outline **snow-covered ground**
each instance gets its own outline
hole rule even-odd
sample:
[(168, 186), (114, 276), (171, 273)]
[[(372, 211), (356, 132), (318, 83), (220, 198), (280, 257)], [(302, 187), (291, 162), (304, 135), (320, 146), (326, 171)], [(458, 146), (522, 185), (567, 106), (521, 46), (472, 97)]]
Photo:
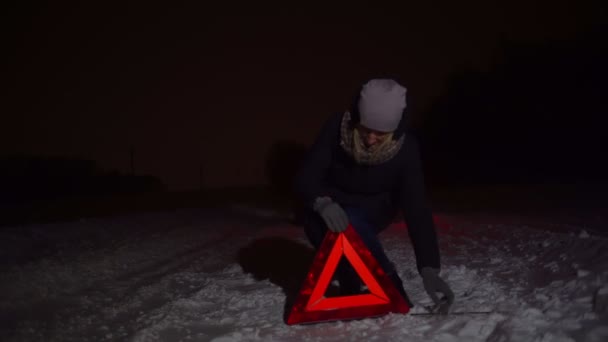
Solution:
[[(453, 288), (457, 299), (450, 316), (387, 315), (379, 318), (322, 324), (287, 326), (283, 318), (287, 293), (296, 287), (313, 254), (300, 228), (285, 222), (271, 212), (236, 208), (232, 210), (188, 210), (83, 220), (75, 222), (2, 228), (0, 234), (0, 341), (372, 341), (608, 341), (608, 315), (602, 305), (602, 293), (608, 292), (608, 237), (588, 228), (556, 223), (549, 218), (530, 224), (490, 218), (474, 219), (465, 215), (442, 216), (439, 231), (443, 262), (443, 276)], [(396, 224), (381, 234), (387, 252), (397, 265), (412, 300), (417, 304), (412, 313), (421, 312), (429, 302), (416, 271), (410, 243), (403, 226)], [(456, 314), (470, 311), (490, 311), (490, 314)]]

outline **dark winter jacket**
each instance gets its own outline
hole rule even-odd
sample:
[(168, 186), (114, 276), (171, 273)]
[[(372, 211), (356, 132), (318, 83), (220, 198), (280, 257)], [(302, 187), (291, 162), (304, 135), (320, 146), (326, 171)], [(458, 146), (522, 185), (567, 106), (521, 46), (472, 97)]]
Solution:
[[(431, 211), (427, 200), (418, 144), (414, 136), (406, 132), (403, 120), (399, 128), (394, 132), (393, 139), (398, 139), (405, 134), (405, 138), (399, 151), (392, 159), (377, 165), (360, 165), (340, 146), (342, 117), (344, 113), (333, 116), (326, 122), (303, 163), (296, 177), (296, 191), (307, 208), (311, 208), (316, 198), (322, 196), (328, 196), (343, 206), (354, 207), (366, 213), (372, 222), (378, 225), (386, 225), (401, 210), (405, 219), (416, 256), (418, 269), (425, 267), (439, 268), (440, 260), (437, 239)], [(359, 117), (354, 112), (352, 120), (357, 123)]]

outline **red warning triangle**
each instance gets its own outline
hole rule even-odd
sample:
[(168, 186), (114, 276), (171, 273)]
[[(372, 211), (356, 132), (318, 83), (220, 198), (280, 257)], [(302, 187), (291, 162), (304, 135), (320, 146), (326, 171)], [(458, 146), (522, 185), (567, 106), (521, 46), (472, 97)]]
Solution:
[[(406, 314), (409, 310), (409, 306), (353, 228), (350, 224), (347, 229), (341, 233), (328, 232), (325, 237), (315, 257), (299, 294), (294, 303), (286, 322), (288, 324), (308, 323), (339, 320), (356, 319), (383, 315), (391, 312)], [(343, 254), (351, 264), (369, 290), (370, 294), (364, 294), (325, 298), (324, 295)]]

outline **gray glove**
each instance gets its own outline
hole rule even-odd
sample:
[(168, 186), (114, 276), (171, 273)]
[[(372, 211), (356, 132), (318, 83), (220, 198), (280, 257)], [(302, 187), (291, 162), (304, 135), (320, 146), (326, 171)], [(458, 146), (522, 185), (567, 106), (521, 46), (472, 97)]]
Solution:
[(340, 205), (337, 203), (332, 201), (332, 199), (328, 197), (318, 197), (315, 201), (313, 208), (322, 218), (326, 224), (329, 230), (333, 232), (340, 232), (345, 231), (349, 224), (349, 220), (347, 215)]
[[(448, 285), (439, 275), (439, 270), (430, 267), (426, 267), (421, 270), (421, 274), (423, 281), (424, 288), (435, 304), (436, 310), (441, 313), (448, 313), (450, 307), (454, 301), (454, 294)], [(439, 299), (436, 293), (438, 292), (443, 294), (443, 298)]]

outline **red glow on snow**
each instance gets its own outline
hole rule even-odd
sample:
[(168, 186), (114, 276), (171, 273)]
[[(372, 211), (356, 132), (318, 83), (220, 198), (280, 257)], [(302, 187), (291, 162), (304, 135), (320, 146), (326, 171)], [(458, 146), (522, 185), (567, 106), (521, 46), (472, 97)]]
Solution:
[[(450, 232), (454, 226), (450, 223), (447, 219), (441, 215), (433, 214), (433, 220), (434, 224), (440, 234), (441, 233)], [(407, 230), (407, 225), (401, 216), (391, 224), (391, 227), (400, 230)]]

